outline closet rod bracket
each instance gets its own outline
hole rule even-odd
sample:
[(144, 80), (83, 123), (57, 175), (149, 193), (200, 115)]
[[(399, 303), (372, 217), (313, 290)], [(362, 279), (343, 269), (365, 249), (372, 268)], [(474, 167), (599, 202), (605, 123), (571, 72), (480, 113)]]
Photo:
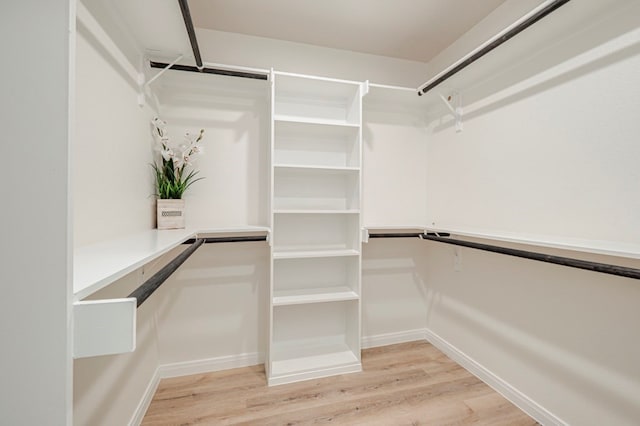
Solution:
[(138, 83), (140, 89), (138, 95), (138, 106), (142, 108), (145, 104), (147, 95), (151, 98), (156, 101), (156, 108), (158, 103), (156, 95), (152, 91), (150, 85), (156, 80), (163, 75), (166, 71), (170, 69), (179, 61), (185, 56), (181, 53), (177, 58), (163, 68), (157, 73), (150, 78), (149, 80), (145, 81), (145, 77), (143, 73), (138, 74), (140, 77)]
[(152, 83), (175, 65), (179, 61), (185, 56), (181, 53), (177, 58), (168, 64), (157, 73), (145, 83), (144, 84), (145, 88), (149, 87), (151, 83)]
[(461, 96), (458, 91), (454, 91), (446, 97), (439, 93), (439, 97), (443, 102), (447, 108), (454, 119), (455, 130), (457, 134), (463, 131), (463, 112)]
[(365, 81), (361, 83), (361, 97), (364, 98), (369, 92), (370, 88), (370, 84), (369, 80), (365, 80)]

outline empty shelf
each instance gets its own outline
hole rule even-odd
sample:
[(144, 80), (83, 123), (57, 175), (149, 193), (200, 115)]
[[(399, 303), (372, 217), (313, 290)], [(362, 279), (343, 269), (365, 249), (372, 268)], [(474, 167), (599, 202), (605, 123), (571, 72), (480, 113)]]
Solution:
[(353, 372), (357, 372), (362, 370), (360, 362), (357, 355), (345, 344), (328, 344), (325, 346), (314, 346), (296, 349), (288, 356), (284, 354), (280, 350), (276, 349), (277, 353), (285, 356), (278, 356), (271, 362), (271, 376), (268, 381), (270, 385), (282, 384), (307, 379), (325, 377), (330, 375)]
[(342, 249), (340, 250), (318, 250), (296, 251), (295, 250), (274, 252), (272, 257), (275, 259), (284, 259), (307, 258), (337, 257), (348, 256), (355, 256), (359, 255), (359, 251), (354, 249)]
[(273, 300), (273, 306), (279, 306), (301, 304), (331, 302), (335, 301), (358, 300), (358, 294), (350, 288), (346, 286), (337, 286), (335, 287), (317, 288), (276, 291)]

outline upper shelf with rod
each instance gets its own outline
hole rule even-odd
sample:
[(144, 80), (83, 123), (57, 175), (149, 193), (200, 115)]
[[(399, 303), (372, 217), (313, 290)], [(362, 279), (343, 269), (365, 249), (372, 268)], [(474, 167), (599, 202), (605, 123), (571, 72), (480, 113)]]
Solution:
[(268, 235), (270, 228), (257, 226), (243, 226), (200, 230), (187, 229), (169, 230), (149, 230), (118, 239), (78, 248), (74, 252), (74, 272), (73, 277), (74, 297), (76, 301), (83, 299), (138, 268), (159, 257), (180, 245), (184, 242), (197, 236), (205, 239), (212, 236), (219, 237)]
[(434, 89), (467, 67), (534, 24), (571, 0), (548, 0), (482, 44), (458, 60), (450, 66), (433, 77), (418, 88), (418, 95), (421, 96)]
[[(419, 87), (415, 98), (421, 99), (426, 110), (431, 117), (452, 113), (451, 108), (470, 106), (480, 101), (492, 102), (501, 96), (520, 91), (525, 87), (533, 89), (540, 86), (540, 82), (566, 72), (565, 68), (574, 61), (578, 61), (581, 55), (597, 46), (606, 44), (625, 31), (624, 25), (620, 25), (619, 34), (596, 33), (590, 29), (598, 22), (616, 14), (627, 5), (620, 0), (604, 0), (597, 2), (580, 2), (565, 0), (545, 0), (532, 10), (526, 13), (474, 48), (468, 48), (472, 38), (467, 37), (451, 46), (432, 61), (433, 75)], [(490, 32), (489, 24), (483, 26), (481, 22), (469, 35), (479, 36)], [(443, 103), (442, 97), (449, 105)]]

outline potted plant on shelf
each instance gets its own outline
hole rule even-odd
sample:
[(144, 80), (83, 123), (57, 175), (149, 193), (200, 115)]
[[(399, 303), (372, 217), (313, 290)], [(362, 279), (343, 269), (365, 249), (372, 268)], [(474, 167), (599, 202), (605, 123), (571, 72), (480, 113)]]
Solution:
[(156, 117), (152, 121), (152, 128), (154, 137), (159, 154), (159, 161), (152, 164), (155, 177), (155, 188), (157, 200), (157, 229), (176, 229), (185, 227), (185, 219), (184, 215), (185, 203), (182, 198), (185, 191), (194, 183), (203, 178), (198, 176), (198, 171), (194, 169), (192, 163), (195, 157), (203, 151), (199, 143), (203, 137), (204, 129), (201, 129), (197, 135), (186, 133), (182, 142), (177, 144), (170, 141), (166, 127), (166, 122)]

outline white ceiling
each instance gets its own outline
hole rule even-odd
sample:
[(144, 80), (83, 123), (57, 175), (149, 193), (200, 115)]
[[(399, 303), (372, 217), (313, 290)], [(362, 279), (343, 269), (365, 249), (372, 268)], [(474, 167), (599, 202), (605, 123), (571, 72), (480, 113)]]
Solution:
[(190, 0), (189, 5), (195, 27), (290, 41), (346, 50), (424, 62), (428, 62), (437, 54), (452, 43), (506, 0), (257, 0)]

